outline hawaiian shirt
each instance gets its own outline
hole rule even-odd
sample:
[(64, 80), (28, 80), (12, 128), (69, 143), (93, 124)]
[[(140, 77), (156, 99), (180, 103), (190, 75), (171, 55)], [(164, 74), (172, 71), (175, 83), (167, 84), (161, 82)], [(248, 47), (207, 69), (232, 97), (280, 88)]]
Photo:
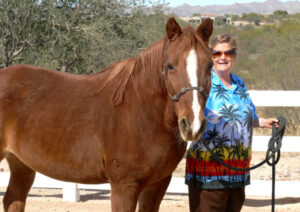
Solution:
[[(251, 145), (252, 141), (253, 127), (254, 120), (257, 119), (256, 110), (251, 100), (247, 89), (241, 78), (231, 73), (231, 90), (224, 86), (220, 79), (212, 69), (211, 82), (211, 88), (204, 113), (207, 120), (207, 127), (201, 138), (208, 139), (210, 149), (222, 159), (226, 164), (240, 168), (249, 168), (252, 152)], [(186, 184), (200, 188), (207, 189), (217, 189), (239, 187), (250, 184), (250, 172), (244, 172), (231, 170), (217, 162), (211, 154), (207, 150), (202, 143), (200, 138), (199, 141), (191, 144), (187, 152), (186, 161), (186, 173), (185, 180)]]

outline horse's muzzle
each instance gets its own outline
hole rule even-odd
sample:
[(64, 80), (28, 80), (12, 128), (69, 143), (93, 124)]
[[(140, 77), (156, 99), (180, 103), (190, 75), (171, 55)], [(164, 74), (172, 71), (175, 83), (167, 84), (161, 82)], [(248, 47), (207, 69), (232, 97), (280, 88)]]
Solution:
[(202, 120), (201, 124), (200, 129), (195, 132), (193, 130), (191, 125), (187, 119), (186, 118), (182, 118), (179, 122), (179, 128), (182, 139), (187, 142), (187, 141), (191, 141), (194, 142), (198, 140), (199, 140), (202, 134), (206, 128), (206, 119)]

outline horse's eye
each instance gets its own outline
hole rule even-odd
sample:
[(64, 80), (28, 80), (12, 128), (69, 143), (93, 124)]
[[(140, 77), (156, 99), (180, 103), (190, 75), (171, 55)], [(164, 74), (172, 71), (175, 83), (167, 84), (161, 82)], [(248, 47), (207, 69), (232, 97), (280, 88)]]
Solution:
[(175, 69), (173, 65), (169, 64), (167, 66), (169, 70), (174, 70)]

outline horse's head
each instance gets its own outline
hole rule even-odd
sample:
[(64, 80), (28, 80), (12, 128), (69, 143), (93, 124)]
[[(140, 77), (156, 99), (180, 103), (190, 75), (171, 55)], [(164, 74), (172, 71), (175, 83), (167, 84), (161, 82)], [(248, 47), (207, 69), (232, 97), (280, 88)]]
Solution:
[(207, 19), (196, 29), (189, 27), (182, 30), (174, 18), (170, 18), (167, 23), (166, 28), (166, 32), (167, 34), (164, 43), (164, 65), (163, 72), (168, 94), (171, 100), (174, 101), (175, 109), (178, 119), (178, 123), (181, 136), (185, 141), (197, 141), (200, 137), (206, 127), (206, 120), (204, 116), (204, 111), (206, 102), (210, 89), (211, 73), (212, 61), (211, 52), (208, 46), (209, 37), (211, 36), (213, 28), (212, 21)]

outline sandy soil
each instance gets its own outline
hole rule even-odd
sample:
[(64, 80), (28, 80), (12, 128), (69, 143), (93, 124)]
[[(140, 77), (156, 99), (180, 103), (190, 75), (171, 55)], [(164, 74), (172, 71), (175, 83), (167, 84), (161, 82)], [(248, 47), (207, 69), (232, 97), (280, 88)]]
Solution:
[[(80, 190), (80, 194), (81, 202), (62, 202), (62, 193), (61, 189), (46, 189), (32, 188), (27, 200), (27, 211), (32, 212), (87, 212), (96, 211), (107, 212), (111, 211), (110, 206), (110, 191), (88, 190)], [(276, 167), (276, 180), (295, 180), (300, 181), (300, 153), (282, 153), (280, 161)], [(187, 194), (166, 194), (162, 202), (160, 209), (161, 212), (184, 212), (188, 211), (188, 198)], [(271, 206), (270, 197), (256, 196), (247, 196), (246, 200), (243, 207), (242, 212), (267, 212), (271, 211)], [(300, 212), (300, 197), (289, 198), (283, 197), (277, 197), (276, 202), (276, 212)], [(271, 180), (271, 168), (266, 165), (252, 172), (252, 179), (256, 179)], [(185, 160), (183, 159), (174, 173), (174, 176), (182, 177), (184, 176)], [(252, 162), (254, 164), (262, 160), (265, 153), (255, 152)], [(6, 187), (0, 187), (0, 211), (3, 211), (2, 200)], [(5, 161), (0, 163), (0, 171), (9, 171)]]
[[(96, 211), (107, 212), (111, 211), (110, 206), (110, 192), (108, 191), (80, 190), (81, 198), (81, 202), (62, 202), (62, 194), (60, 189), (41, 189), (33, 188), (30, 192), (27, 202), (26, 210), (30, 212), (89, 212)], [(166, 194), (163, 200), (160, 208), (160, 212), (186, 212), (189, 210), (188, 205), (188, 198), (186, 194)], [(270, 199), (267, 197), (248, 196), (241, 211), (243, 212), (267, 212), (271, 211)], [(282, 197), (276, 199), (276, 206), (275, 208), (277, 212), (300, 212), (300, 197), (296, 198), (288, 198)], [(2, 200), (3, 197), (5, 187), (0, 187), (0, 199)], [(3, 210), (2, 202), (1, 200), (0, 207), (0, 211)]]

